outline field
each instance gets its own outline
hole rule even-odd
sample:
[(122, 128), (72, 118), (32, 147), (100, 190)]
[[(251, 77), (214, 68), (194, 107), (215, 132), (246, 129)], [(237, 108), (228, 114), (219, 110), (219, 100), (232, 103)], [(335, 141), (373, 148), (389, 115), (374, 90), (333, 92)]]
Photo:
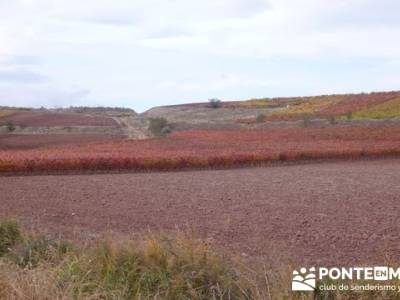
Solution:
[[(121, 174), (0, 177), (2, 207), (0, 217), (17, 216), (25, 228), (56, 238), (62, 236), (78, 242), (96, 240), (105, 235), (121, 243), (118, 233), (136, 239), (146, 235), (155, 236), (158, 232), (171, 237), (177, 232), (185, 232), (229, 256), (238, 257), (250, 268), (266, 266), (269, 276), (291, 271), (291, 267), (300, 265), (347, 266), (396, 264), (400, 259), (398, 212), (400, 208), (400, 196), (399, 176), (400, 160), (373, 160), (369, 161), (340, 162), (244, 169), (177, 172), (157, 172), (137, 174)], [(272, 287), (278, 285), (281, 293), (289, 289), (290, 275), (285, 278), (270, 277)], [(70, 270), (80, 278), (75, 259), (81, 255), (74, 255)], [(110, 259), (105, 270), (115, 270), (119, 260)], [(23, 274), (40, 275), (43, 269), (39, 268), (38, 274), (25, 269), (19, 278), (24, 278)], [(5, 268), (4, 279), (14, 275)], [(172, 257), (179, 259), (178, 252), (172, 252)], [(98, 265), (84, 263), (83, 268)], [(115, 248), (104, 247), (115, 254)], [(68, 282), (79, 286), (79, 281)]]
[(81, 114), (63, 113), (41, 112), (20, 112), (14, 114), (2, 116), (4, 117), (0, 119), (0, 124), (8, 121), (12, 121), (15, 125), (23, 127), (38, 127), (67, 126), (101, 126), (114, 127), (118, 124), (111, 118), (104, 116), (94, 116)]
[(121, 140), (125, 137), (117, 135), (101, 134), (75, 134), (71, 133), (69, 134), (24, 134), (26, 135), (18, 134), (0, 135), (0, 150), (14, 150), (29, 149), (58, 146), (63, 145), (75, 145), (73, 146), (84, 144), (97, 142), (97, 143), (110, 141)]
[[(381, 93), (329, 95), (309, 97), (291, 98), (284, 98), (251, 100), (240, 102), (240, 107), (274, 107), (274, 105), (282, 108), (272, 113), (267, 119), (269, 121), (286, 121), (303, 119), (306, 116), (310, 118), (345, 117), (350, 116), (359, 119), (381, 119), (396, 118), (400, 117), (400, 113), (397, 109), (400, 97), (400, 92), (379, 92)], [(250, 120), (242, 120), (249, 122)]]
[[(290, 286), (292, 271), (300, 266), (332, 266), (397, 265), (400, 259), (398, 215), (400, 210), (400, 153), (399, 92), (268, 99), (223, 103), (217, 109), (203, 103), (154, 108), (144, 113), (106, 108), (78, 108), (56, 111), (22, 111), (0, 118), (1, 123), (11, 119), (16, 128), (1, 127), (0, 139), (0, 299), (53, 299), (301, 299), (361, 299), (360, 294), (314, 293), (291, 293)], [(362, 293), (364, 299), (396, 299), (397, 293)], [(1, 222), (15, 218), (28, 233), (23, 236), (9, 223)], [(154, 119), (165, 128), (171, 133), (157, 134), (150, 128)]]
[(263, 130), (210, 130), (177, 132), (165, 137), (144, 140), (98, 143), (79, 146), (75, 145), (29, 150), (0, 150), (0, 172), (62, 171), (113, 170), (161, 170), (189, 168), (229, 167), (250, 164), (257, 164), (274, 161), (286, 161), (310, 159), (343, 158), (357, 158), (367, 156), (377, 156), (400, 155), (400, 127), (383, 126), (357, 127), (347, 127), (315, 128), (282, 128)]
[(400, 97), (398, 97), (393, 99), (371, 107), (358, 111), (354, 113), (354, 118), (361, 119), (365, 118), (374, 119), (382, 119), (399, 117), (400, 115)]

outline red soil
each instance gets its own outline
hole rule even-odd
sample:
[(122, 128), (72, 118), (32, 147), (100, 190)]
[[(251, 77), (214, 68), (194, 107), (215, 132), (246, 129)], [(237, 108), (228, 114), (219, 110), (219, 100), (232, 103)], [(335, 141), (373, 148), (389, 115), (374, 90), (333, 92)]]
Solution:
[(212, 171), (162, 172), (131, 174), (58, 176), (0, 177), (0, 216), (14, 216), (29, 228), (38, 229), (57, 237), (59, 232), (67, 237), (89, 238), (109, 230), (126, 234), (142, 233), (148, 230), (174, 232), (178, 229), (192, 230), (194, 234), (247, 258), (265, 257), (283, 263), (285, 258), (290, 258), (299, 266), (308, 265), (323, 266), (329, 264), (340, 266), (378, 265), (387, 263), (384, 259), (391, 259), (396, 263), (400, 261), (400, 225), (398, 218), (400, 211), (400, 160), (378, 160), (371, 161), (343, 162)]
[(66, 113), (38, 112), (25, 112), (21, 113), (18, 113), (9, 117), (2, 118), (0, 123), (4, 123), (10, 119), (15, 125), (26, 127), (34, 127), (73, 126), (95, 126), (116, 127), (117, 124), (112, 118), (103, 116), (92, 116), (81, 114)]
[(17, 149), (31, 149), (43, 147), (47, 147), (59, 145), (66, 145), (70, 144), (75, 145), (80, 145), (84, 144), (97, 142), (97, 143), (110, 141), (121, 140), (123, 136), (114, 135), (98, 134), (38, 134), (31, 135), (10, 134), (4, 134), (0, 136), (0, 150)]
[(258, 164), (263, 162), (308, 159), (341, 158), (356, 158), (364, 156), (375, 156), (400, 155), (400, 127), (377, 127), (369, 126), (365, 127), (296, 128), (287, 128), (248, 130), (205, 130), (177, 132), (163, 138), (155, 139), (104, 143), (79, 146), (58, 147), (49, 149), (0, 151), (0, 172), (56, 171), (107, 170), (129, 169), (134, 170), (159, 170), (189, 168), (220, 167), (227, 167), (246, 164)]

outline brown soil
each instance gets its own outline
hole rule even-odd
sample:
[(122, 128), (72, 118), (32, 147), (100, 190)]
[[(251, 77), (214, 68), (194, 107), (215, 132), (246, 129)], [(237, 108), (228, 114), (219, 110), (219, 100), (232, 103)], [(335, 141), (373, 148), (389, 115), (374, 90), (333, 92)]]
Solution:
[(0, 134), (0, 150), (6, 150), (13, 149), (17, 150), (24, 149), (31, 149), (43, 147), (47, 147), (59, 145), (82, 145), (84, 144), (120, 140), (125, 137), (117, 135), (101, 134), (37, 134), (33, 135), (11, 134)]
[(277, 260), (281, 257), (289, 257), (299, 264), (334, 264), (338, 266), (365, 264), (371, 265), (385, 263), (385, 257), (398, 262), (400, 258), (400, 223), (398, 219), (400, 212), (400, 160), (385, 160), (325, 163), (230, 170), (144, 173), (136, 174), (53, 176), (0, 177), (0, 216), (14, 216), (26, 226), (43, 230), (55, 234), (89, 236), (111, 230), (124, 234), (139, 233), (149, 230), (175, 231), (176, 229), (193, 230), (194, 234), (207, 239), (228, 250), (250, 258), (265, 256)]

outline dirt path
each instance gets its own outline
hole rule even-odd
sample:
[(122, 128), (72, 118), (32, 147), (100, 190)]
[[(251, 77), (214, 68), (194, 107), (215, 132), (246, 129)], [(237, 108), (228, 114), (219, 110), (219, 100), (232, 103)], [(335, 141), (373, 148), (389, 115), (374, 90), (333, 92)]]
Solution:
[(0, 177), (0, 215), (14, 215), (26, 225), (68, 235), (73, 231), (88, 236), (108, 230), (113, 230), (124, 233), (142, 232), (148, 229), (165, 231), (190, 228), (196, 234), (209, 239), (231, 251), (251, 257), (281, 255), (302, 263), (327, 264), (368, 264), (383, 263), (384, 254), (400, 262), (400, 160), (377, 160), (372, 161), (342, 162), (229, 170), (103, 175), (43, 176), (19, 177)]
[(143, 139), (148, 138), (149, 134), (148, 129), (147, 131), (148, 123), (145, 118), (141, 118), (140, 116), (129, 116), (127, 117), (115, 117), (113, 118), (118, 124), (122, 130), (122, 131), (128, 138), (133, 139)]

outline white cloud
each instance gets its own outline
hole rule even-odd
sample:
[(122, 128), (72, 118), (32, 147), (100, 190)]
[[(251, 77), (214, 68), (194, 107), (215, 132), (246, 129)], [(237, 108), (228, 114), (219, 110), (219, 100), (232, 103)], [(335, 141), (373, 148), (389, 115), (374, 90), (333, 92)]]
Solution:
[[(3, 81), (13, 81), (16, 89), (24, 90), (23, 85), (29, 82), (15, 79), (37, 75), (47, 79), (46, 85), (39, 81), (41, 92), (33, 96), (27, 92), (25, 96), (28, 106), (30, 99), (37, 103), (47, 93), (54, 99), (55, 90), (90, 90), (91, 94), (84, 98), (89, 103), (113, 101), (110, 105), (129, 105), (128, 99), (141, 99), (134, 104), (142, 108), (187, 97), (187, 101), (201, 97), (207, 92), (228, 95), (238, 91), (235, 87), (241, 86), (240, 96), (253, 97), (274, 86), (274, 93), (280, 90), (285, 94), (284, 83), (289, 87), (299, 87), (294, 91), (309, 93), (325, 89), (331, 81), (336, 80), (332, 93), (340, 89), (341, 72), (353, 74), (354, 81), (342, 85), (360, 87), (356, 77), (369, 68), (372, 60), (384, 78), (398, 78), (399, 74), (390, 62), (400, 61), (400, 20), (397, 15), (400, 5), (397, 0), (336, 0), (154, 0), (94, 0), (78, 1), (26, 0), (4, 1), (0, 2), (0, 69)], [(387, 88), (389, 84), (375, 80), (372, 73), (363, 80), (366, 89)], [(175, 86), (168, 94), (168, 100), (164, 96), (168, 86), (164, 83), (173, 82)], [(315, 86), (313, 78), (320, 78), (319, 86)], [(388, 80), (396, 89), (394, 80)], [(337, 70), (338, 61), (342, 69)], [(272, 62), (266, 68), (265, 62)], [(5, 104), (0, 97), (0, 104)]]

